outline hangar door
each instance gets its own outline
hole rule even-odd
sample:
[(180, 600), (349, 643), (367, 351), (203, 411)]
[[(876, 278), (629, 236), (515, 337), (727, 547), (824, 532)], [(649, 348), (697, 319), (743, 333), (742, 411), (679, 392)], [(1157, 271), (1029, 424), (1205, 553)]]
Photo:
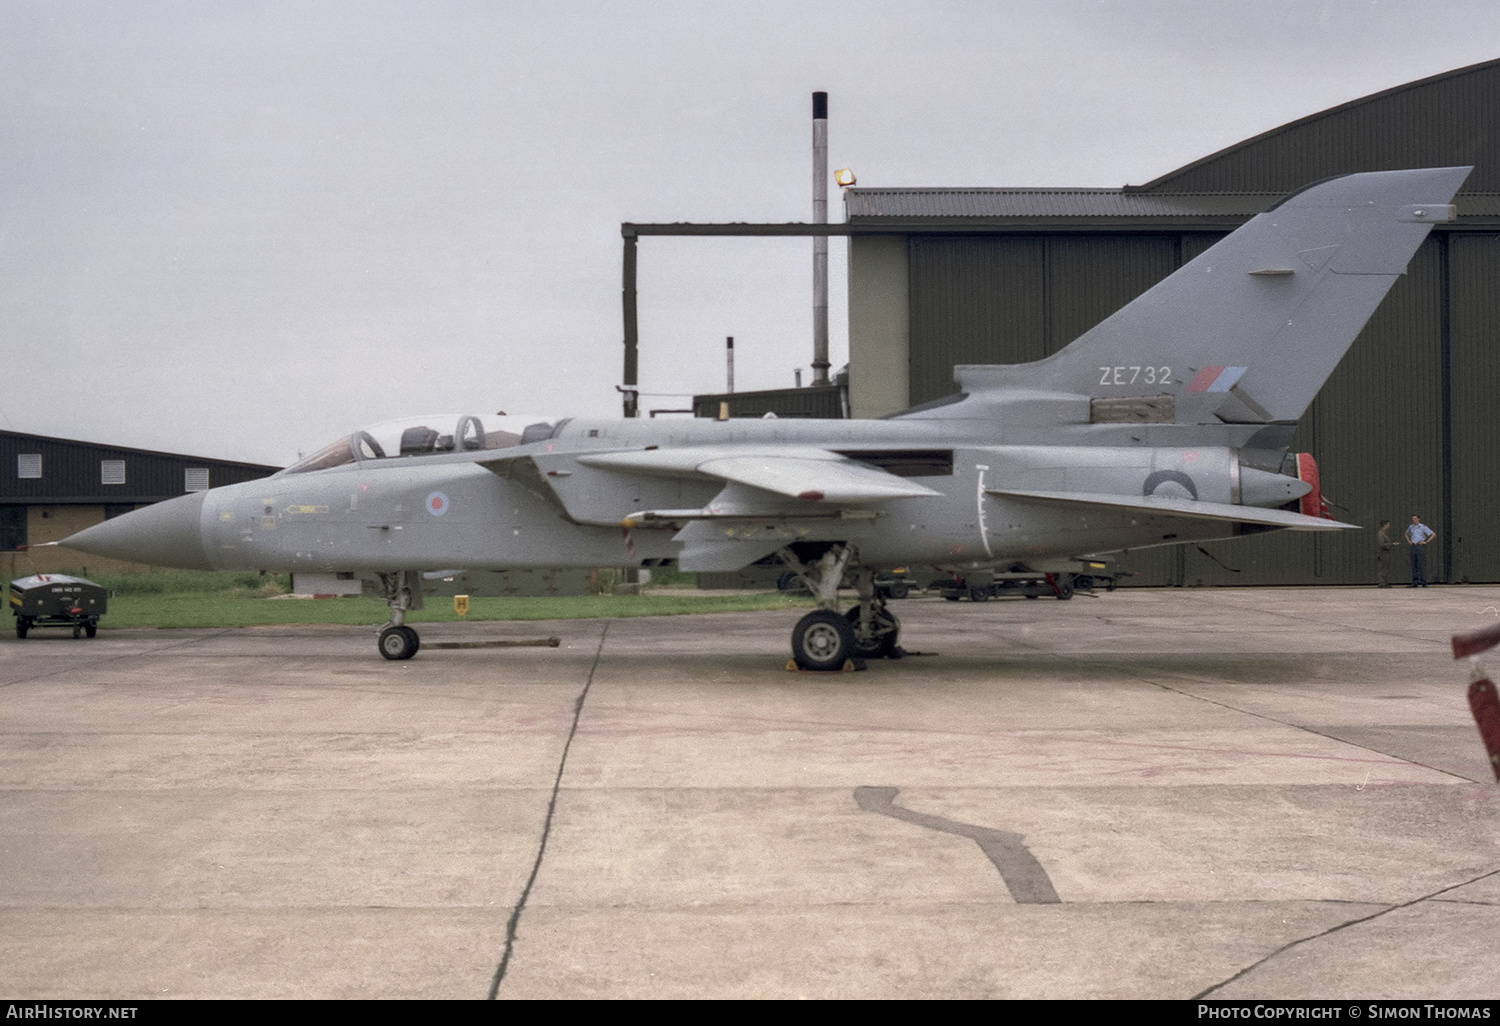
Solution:
[(1500, 266), (1500, 235), (1448, 234), (1449, 258), (1450, 393), (1448, 399), (1450, 431), (1452, 535), (1451, 581), (1500, 582), (1500, 402), (1500, 291), (1494, 287), (1496, 271)]
[(913, 405), (954, 393), (954, 365), (1029, 362), (1050, 355), (1174, 271), (1180, 265), (1180, 236), (1054, 234), (989, 236), (911, 236), (908, 242), (910, 314), (910, 400)]
[[(1381, 519), (1391, 519), (1397, 540), (1414, 511), (1440, 534), (1429, 556), (1429, 580), (1500, 582), (1500, 418), (1493, 399), (1500, 391), (1500, 292), (1491, 286), (1500, 260), (1500, 236), (1452, 232), (1429, 238), (1301, 421), (1293, 447), (1316, 455), (1335, 516), (1364, 529), (1327, 535), (1280, 532), (1230, 543), (1174, 546), (1131, 553), (1124, 565), (1140, 574), (1131, 582), (1149, 585), (1372, 584), (1375, 580), (1375, 531)], [(1215, 242), (1218, 234), (1118, 234), (1106, 235), (913, 236), (909, 240), (911, 402), (918, 403), (952, 393), (955, 363), (1024, 363), (1053, 353)], [(1392, 553), (1392, 580), (1405, 582), (1405, 546)]]

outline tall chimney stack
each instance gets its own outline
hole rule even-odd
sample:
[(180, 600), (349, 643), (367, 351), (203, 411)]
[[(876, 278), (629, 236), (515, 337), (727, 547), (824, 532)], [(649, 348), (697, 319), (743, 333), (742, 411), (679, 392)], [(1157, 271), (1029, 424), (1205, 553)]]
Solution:
[[(816, 236), (813, 241), (814, 333), (814, 353), (812, 362), (813, 386), (829, 384), (828, 331), (828, 240), (826, 236)], [(827, 224), (827, 189), (828, 175), (827, 152), (827, 92), (813, 92), (813, 224)]]

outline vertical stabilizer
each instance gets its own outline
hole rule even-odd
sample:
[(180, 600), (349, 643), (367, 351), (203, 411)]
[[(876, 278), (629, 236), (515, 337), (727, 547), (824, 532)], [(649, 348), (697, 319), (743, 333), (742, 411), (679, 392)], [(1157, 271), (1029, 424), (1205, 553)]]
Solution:
[(1087, 397), (1092, 420), (1136, 419), (1177, 424), (1289, 424), (1299, 419), (1435, 223), (1453, 219), (1452, 198), (1472, 168), (1460, 167), (1351, 174), (1317, 183), (1283, 199), (1051, 357), (1025, 365), (956, 367), (960, 388), (977, 399), (1007, 402), (1007, 394)]

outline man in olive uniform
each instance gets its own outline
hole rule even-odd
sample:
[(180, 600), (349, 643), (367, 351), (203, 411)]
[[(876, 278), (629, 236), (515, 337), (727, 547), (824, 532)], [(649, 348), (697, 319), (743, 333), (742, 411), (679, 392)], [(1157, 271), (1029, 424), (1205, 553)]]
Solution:
[(1396, 547), (1389, 535), (1389, 530), (1392, 523), (1388, 520), (1381, 520), (1377, 537), (1377, 571), (1378, 587), (1387, 588), (1391, 586), (1388, 579), (1390, 556), (1390, 551)]

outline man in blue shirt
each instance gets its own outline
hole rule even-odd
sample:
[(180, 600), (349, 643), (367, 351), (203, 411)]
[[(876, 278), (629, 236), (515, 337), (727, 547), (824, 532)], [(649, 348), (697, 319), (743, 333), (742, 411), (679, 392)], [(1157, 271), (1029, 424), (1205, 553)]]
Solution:
[(1406, 530), (1406, 538), (1410, 547), (1411, 581), (1410, 587), (1427, 587), (1425, 575), (1426, 565), (1426, 546), (1436, 533), (1420, 521), (1420, 516), (1413, 514), (1411, 518), (1411, 524)]

